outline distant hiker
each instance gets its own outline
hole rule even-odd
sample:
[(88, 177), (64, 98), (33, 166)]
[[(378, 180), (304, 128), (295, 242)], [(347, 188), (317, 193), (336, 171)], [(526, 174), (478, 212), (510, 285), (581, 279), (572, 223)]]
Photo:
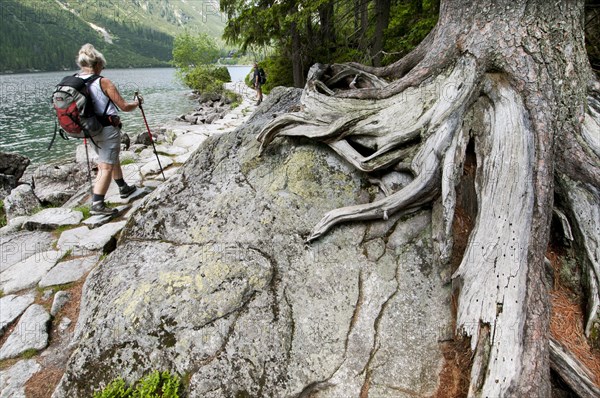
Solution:
[[(107, 78), (101, 77), (96, 79), (92, 79), (88, 86), (96, 115), (107, 115), (101, 117), (101, 124), (104, 126), (101, 133), (92, 137), (95, 143), (92, 147), (98, 156), (98, 174), (93, 189), (91, 214), (102, 215), (115, 215), (118, 210), (109, 208), (105, 204), (104, 199), (110, 185), (112, 177), (118, 185), (121, 198), (126, 198), (136, 191), (136, 187), (128, 185), (124, 180), (119, 158), (121, 139), (121, 125), (118, 113), (119, 109), (126, 112), (134, 111), (143, 101), (141, 97), (133, 102), (128, 102), (124, 100), (115, 85)], [(106, 61), (103, 55), (90, 44), (86, 44), (81, 47), (77, 59), (77, 63), (81, 69), (77, 76), (85, 79), (94, 75), (99, 75), (106, 66)]]
[(257, 93), (257, 101), (256, 105), (258, 105), (262, 102), (263, 98), (262, 89), (261, 87), (266, 83), (266, 77), (265, 73), (263, 69), (259, 67), (258, 63), (254, 62), (253, 76), (252, 80)]

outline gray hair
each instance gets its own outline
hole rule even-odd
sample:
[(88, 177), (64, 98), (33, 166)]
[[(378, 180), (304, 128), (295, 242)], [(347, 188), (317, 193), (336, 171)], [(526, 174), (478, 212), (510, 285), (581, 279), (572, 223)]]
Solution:
[(106, 60), (102, 53), (95, 49), (95, 47), (91, 44), (87, 43), (82, 46), (76, 59), (77, 63), (80, 67), (87, 67), (94, 68), (98, 65), (106, 66)]

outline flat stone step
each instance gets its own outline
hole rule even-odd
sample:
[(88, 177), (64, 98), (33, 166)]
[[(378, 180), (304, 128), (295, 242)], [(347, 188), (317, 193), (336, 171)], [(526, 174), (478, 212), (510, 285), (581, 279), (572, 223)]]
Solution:
[(57, 247), (63, 251), (72, 250), (74, 255), (87, 255), (91, 252), (102, 250), (103, 252), (107, 252), (111, 251), (111, 246), (115, 246), (114, 238), (122, 229), (125, 225), (127, 221), (108, 223), (98, 228), (90, 230), (88, 226), (84, 226), (63, 232), (58, 241)]
[(29, 230), (43, 230), (50, 231), (60, 227), (76, 225), (82, 221), (83, 217), (82, 212), (66, 208), (53, 208), (45, 209), (29, 218), (29, 220), (25, 222), (24, 227)]
[(9, 295), (0, 298), (0, 337), (4, 334), (4, 330), (13, 322), (34, 302), (35, 298), (34, 294), (28, 294), (23, 296)]
[(34, 254), (50, 250), (55, 239), (51, 233), (38, 231), (22, 231), (11, 235), (0, 237), (0, 273), (4, 271), (13, 265), (26, 259)]
[(91, 256), (79, 258), (59, 263), (48, 272), (40, 281), (38, 285), (41, 288), (52, 286), (68, 284), (69, 283), (78, 281), (94, 267), (99, 260), (99, 256)]
[(32, 304), (25, 312), (22, 316), (17, 325), (4, 344), (0, 349), (0, 360), (15, 358), (30, 350), (34, 350), (39, 351), (47, 347), (48, 343), (48, 325), (50, 321), (50, 315), (40, 304)]
[(53, 250), (35, 254), (25, 260), (15, 264), (0, 274), (0, 289), (6, 294), (13, 293), (22, 290), (35, 287), (38, 283), (56, 264), (64, 255), (65, 251), (60, 250), (56, 251)]
[(41, 366), (33, 358), (28, 360), (21, 360), (11, 367), (4, 370), (0, 371), (0, 395), (2, 398), (7, 397), (25, 397), (25, 385), (33, 375), (41, 370)]

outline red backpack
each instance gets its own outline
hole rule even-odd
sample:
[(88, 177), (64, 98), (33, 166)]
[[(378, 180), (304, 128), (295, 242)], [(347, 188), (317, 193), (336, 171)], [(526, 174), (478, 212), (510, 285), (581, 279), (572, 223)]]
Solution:
[[(52, 97), (52, 102), (55, 109), (60, 127), (69, 137), (80, 138), (92, 137), (100, 133), (103, 129), (103, 125), (94, 111), (93, 101), (89, 91), (89, 84), (102, 77), (98, 75), (93, 75), (84, 79), (75, 75), (66, 77), (57, 85)], [(101, 118), (105, 118), (110, 102), (109, 100)]]

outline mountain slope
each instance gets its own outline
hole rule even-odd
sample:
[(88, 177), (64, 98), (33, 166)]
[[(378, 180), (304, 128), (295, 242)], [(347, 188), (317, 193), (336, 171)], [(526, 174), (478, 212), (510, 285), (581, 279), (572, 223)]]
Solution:
[(218, 11), (218, 3), (192, 0), (1, 0), (0, 5), (0, 71), (56, 70), (73, 68), (75, 55), (82, 44), (90, 42), (106, 55), (111, 67), (134, 67), (167, 65), (171, 58), (173, 37), (184, 30), (205, 32), (214, 37), (221, 37), (225, 21)]

